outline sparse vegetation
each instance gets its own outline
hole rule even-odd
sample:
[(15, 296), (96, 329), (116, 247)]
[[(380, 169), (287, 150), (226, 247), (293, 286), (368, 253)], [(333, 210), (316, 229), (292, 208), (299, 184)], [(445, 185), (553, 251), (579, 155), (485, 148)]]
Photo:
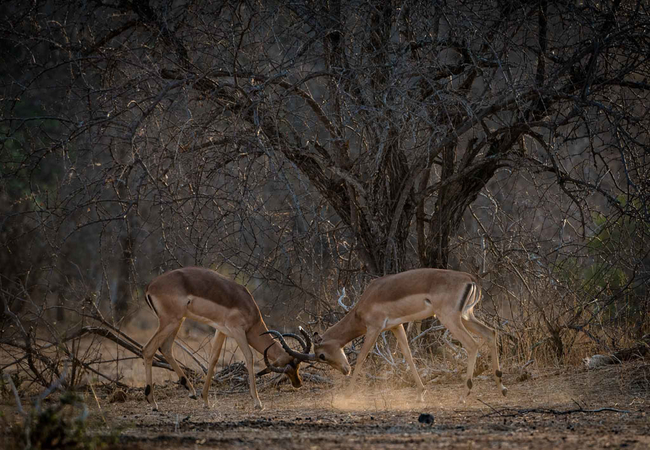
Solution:
[[(340, 319), (373, 278), (422, 266), (463, 270), (479, 277), (484, 293), (476, 315), (499, 332), (503, 368), (526, 382), (538, 371), (578, 369), (594, 354), (610, 358), (640, 346), (650, 331), (650, 10), (643, 0), (266, 1), (48, 0), (34, 2), (11, 0), (0, 3), (0, 372), (10, 375), (21, 395), (33, 395), (60, 380), (65, 391), (83, 393), (94, 376), (129, 404), (142, 347), (154, 325), (142, 298), (145, 285), (161, 272), (187, 265), (210, 267), (250, 289), (271, 329), (323, 331)], [(456, 380), (467, 356), (434, 318), (411, 326), (407, 333), (417, 363), (427, 381)], [(411, 382), (392, 334), (380, 337), (368, 363), (370, 380), (388, 380), (398, 387)], [(199, 380), (205, 366), (210, 327), (199, 325), (180, 333), (189, 343), (176, 346), (186, 374)], [(68, 420), (72, 403), (47, 416), (29, 418), (39, 432)], [(217, 381), (223, 389), (246, 382), (233, 370)], [(626, 386), (647, 387), (647, 371), (642, 364)], [(345, 349), (353, 365), (362, 342), (360, 338)], [(162, 355), (156, 355), (153, 366), (170, 369)], [(2, 398), (9, 404), (13, 394), (3, 385)], [(330, 375), (308, 368), (314, 379)], [(230, 368), (238, 358), (230, 353)]]
[(117, 437), (108, 438), (96, 436), (89, 433), (88, 422), (89, 418), (86, 406), (75, 393), (65, 392), (54, 402), (46, 406), (39, 403), (28, 411), (21, 420), (9, 427), (6, 418), (2, 418), (10, 432), (3, 437), (6, 450), (40, 450), (51, 449), (74, 450), (98, 450), (107, 447), (116, 442)]

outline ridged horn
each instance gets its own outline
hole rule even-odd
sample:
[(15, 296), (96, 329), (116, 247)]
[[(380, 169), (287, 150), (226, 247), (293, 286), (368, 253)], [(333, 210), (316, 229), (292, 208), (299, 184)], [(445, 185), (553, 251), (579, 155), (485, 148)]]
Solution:
[(299, 343), (302, 347), (302, 351), (305, 353), (309, 353), (310, 348), (303, 338), (293, 333), (282, 333), (283, 337), (287, 338), (288, 337), (292, 338), (299, 342)]
[(263, 354), (265, 363), (267, 368), (271, 371), (277, 373), (286, 373), (288, 367), (282, 368), (279, 367), (274, 365), (269, 361), (267, 353), (268, 351), (274, 344), (271, 344), (265, 349)]
[(270, 334), (278, 339), (284, 350), (291, 356), (301, 361), (316, 361), (316, 355), (312, 353), (303, 353), (293, 350), (286, 342), (282, 334), (275, 330), (267, 330), (264, 334)]
[(303, 351), (306, 353), (311, 353), (312, 346), (312, 342), (308, 332), (304, 330), (300, 325), (299, 327), (299, 331), (303, 336), (305, 339), (306, 346), (305, 346)]

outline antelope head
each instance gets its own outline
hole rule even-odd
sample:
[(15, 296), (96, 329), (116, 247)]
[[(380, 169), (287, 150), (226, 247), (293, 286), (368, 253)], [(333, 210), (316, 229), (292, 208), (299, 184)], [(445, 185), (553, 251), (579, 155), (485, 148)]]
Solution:
[[(273, 329), (261, 334), (269, 334), (277, 338), (280, 342), (286, 353), (281, 356), (273, 363), (268, 359), (268, 351), (275, 343), (268, 347), (264, 351), (264, 360), (267, 367), (259, 372), (258, 376), (266, 374), (271, 372), (285, 374), (291, 382), (294, 388), (301, 388), (302, 382), (299, 371), (300, 364), (303, 360), (297, 358), (291, 353), (287, 349), (299, 354), (305, 354), (310, 352), (312, 344), (311, 340), (306, 332), (301, 329), (304, 339), (297, 335), (292, 333), (287, 333), (283, 334)], [(286, 342), (284, 338), (292, 338), (299, 342), (303, 350), (303, 353), (297, 352), (290, 347)]]
[[(318, 333), (314, 333), (313, 341), (314, 343), (314, 352), (311, 353), (307, 350), (300, 352), (292, 349), (285, 341), (282, 334), (274, 330), (268, 332), (277, 338), (287, 354), (293, 358), (298, 362), (307, 362), (305, 361), (324, 363), (339, 371), (347, 376), (351, 373), (351, 368), (343, 349), (335, 340), (326, 338), (327, 333), (321, 337)], [(305, 329), (299, 328), (301, 334), (305, 337), (306, 345), (303, 346), (304, 349), (310, 349), (312, 345), (312, 341)]]

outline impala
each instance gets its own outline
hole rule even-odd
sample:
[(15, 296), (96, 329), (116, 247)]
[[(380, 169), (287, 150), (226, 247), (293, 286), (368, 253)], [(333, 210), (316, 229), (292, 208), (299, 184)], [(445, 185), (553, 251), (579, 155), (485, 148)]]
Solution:
[[(284, 373), (296, 389), (302, 384), (299, 372), (300, 360), (286, 353), (280, 345), (269, 334), (258, 307), (252, 296), (246, 288), (208, 269), (197, 267), (187, 267), (166, 272), (154, 279), (146, 288), (145, 299), (159, 320), (158, 329), (143, 348), (143, 355), (146, 378), (145, 398), (158, 409), (153, 393), (152, 372), (152, 361), (157, 349), (161, 351), (178, 376), (181, 385), (190, 391), (190, 398), (196, 398), (196, 392), (173, 356), (173, 345), (175, 337), (185, 318), (189, 318), (217, 328), (212, 342), (208, 369), (202, 393), (205, 406), (209, 408), (208, 393), (215, 367), (226, 337), (233, 337), (243, 354), (248, 372), (249, 388), (256, 409), (263, 409), (256, 388), (252, 348), (263, 354), (267, 367), (257, 374), (261, 375), (271, 372)], [(311, 345), (294, 334), (282, 334), (275, 332), (271, 334), (295, 338), (302, 344), (304, 352), (309, 352)]]
[(295, 351), (288, 346), (280, 333), (272, 332), (279, 340), (286, 352), (300, 361), (324, 362), (346, 375), (350, 374), (351, 369), (343, 350), (344, 345), (356, 338), (365, 335), (364, 343), (359, 354), (350, 386), (354, 386), (364, 361), (382, 331), (390, 330), (395, 336), (399, 346), (409, 365), (418, 388), (420, 402), (424, 400), (425, 388), (417, 372), (408, 343), (403, 323), (422, 320), (435, 315), (468, 352), (468, 363), (466, 379), (467, 395), (471, 394), (473, 373), (479, 345), (470, 332), (483, 338), (490, 345), (494, 380), (505, 397), (507, 389), (502, 383), (502, 373), (499, 366), (496, 331), (475, 318), (473, 310), (481, 297), (481, 291), (476, 278), (470, 274), (456, 271), (424, 268), (381, 277), (372, 281), (354, 307), (337, 323), (331, 327), (321, 336), (314, 334), (314, 353)]

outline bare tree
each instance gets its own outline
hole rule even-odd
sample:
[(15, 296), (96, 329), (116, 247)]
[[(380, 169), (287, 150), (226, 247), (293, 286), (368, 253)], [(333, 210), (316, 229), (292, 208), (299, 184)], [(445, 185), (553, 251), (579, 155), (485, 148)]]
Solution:
[[(589, 241), (603, 231), (594, 214), (613, 224), (619, 219), (641, 224), (635, 233), (647, 244), (648, 202), (649, 11), (643, 1), (473, 1), (288, 2), (116, 1), (65, 2), (53, 0), (35, 4), (9, 3), (0, 31), (6, 50), (1, 57), (16, 70), (3, 74), (3, 159), (16, 165), (15, 176), (26, 178), (45, 163), (55, 162), (59, 171), (56, 186), (31, 186), (49, 200), (31, 209), (54, 248), (84, 230), (98, 238), (91, 248), (98, 258), (87, 266), (110, 292), (112, 279), (124, 280), (130, 269), (135, 283), (140, 269), (188, 264), (227, 264), (240, 276), (261, 278), (317, 296), (315, 286), (336, 287), (356, 274), (382, 275), (418, 266), (463, 268), (492, 274), (496, 283), (509, 251), (519, 251), (525, 262), (579, 242), (586, 262)], [(47, 121), (57, 124), (54, 131), (11, 154), (8, 145), (26, 126)], [(529, 266), (528, 277), (550, 272), (549, 283), (555, 283), (566, 257)], [(477, 258), (461, 261), (461, 235), (483, 240)], [(636, 252), (632, 266), (625, 269), (627, 280), (646, 272), (647, 256)], [(531, 232), (527, 238), (512, 238), (510, 219)], [(20, 107), (42, 99), (43, 112), (26, 114)], [(554, 224), (539, 230), (542, 213)]]

